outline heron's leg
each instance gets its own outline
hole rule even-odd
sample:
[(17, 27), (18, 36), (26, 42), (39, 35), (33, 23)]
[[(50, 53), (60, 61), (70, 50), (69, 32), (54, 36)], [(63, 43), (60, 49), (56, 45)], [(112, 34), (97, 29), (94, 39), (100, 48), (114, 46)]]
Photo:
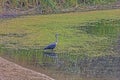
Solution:
[(53, 48), (52, 51), (53, 52), (54, 52)]

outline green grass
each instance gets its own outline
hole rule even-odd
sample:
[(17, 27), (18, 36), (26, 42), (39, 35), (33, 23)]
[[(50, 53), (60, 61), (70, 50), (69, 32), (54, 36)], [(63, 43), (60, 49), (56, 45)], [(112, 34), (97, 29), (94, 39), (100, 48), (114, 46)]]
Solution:
[[(109, 22), (111, 21), (104, 22), (103, 18), (104, 19), (107, 20), (111, 19), (113, 20), (120, 19), (119, 15), (120, 13), (120, 9), (115, 9), (117, 10), (106, 10), (100, 11), (80, 12), (73, 13), (59, 14), (43, 15), (27, 16), (23, 16), (18, 18), (10, 19), (12, 20), (3, 21), (0, 25), (0, 34), (1, 40), (0, 44), (4, 45), (5, 46), (13, 48), (26, 47), (40, 47), (40, 49), (42, 49), (47, 45), (50, 43), (55, 41), (55, 34), (57, 33), (61, 34), (59, 36), (59, 42), (56, 49), (55, 48), (55, 52), (60, 53), (64, 53), (81, 54), (85, 54), (91, 56), (98, 56), (110, 54), (104, 49), (106, 49), (111, 45), (113, 40), (116, 39), (117, 34), (119, 30), (120, 24), (119, 20), (115, 22), (118, 24)], [(82, 30), (81, 26), (83, 25), (87, 25), (89, 28), (87, 32), (84, 27)], [(101, 23), (93, 23), (97, 21)], [(95, 25), (91, 27), (92, 24), (94, 24)], [(106, 30), (108, 29), (109, 31)], [(102, 21), (103, 19), (103, 23)]]

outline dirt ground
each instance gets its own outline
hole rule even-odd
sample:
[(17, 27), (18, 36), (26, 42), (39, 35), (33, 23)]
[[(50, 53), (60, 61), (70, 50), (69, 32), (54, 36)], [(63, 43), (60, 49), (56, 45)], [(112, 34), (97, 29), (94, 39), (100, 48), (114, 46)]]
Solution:
[(51, 78), (46, 75), (36, 72), (26, 68), (24, 68), (12, 62), (10, 62), (0, 57), (0, 80), (55, 80)]

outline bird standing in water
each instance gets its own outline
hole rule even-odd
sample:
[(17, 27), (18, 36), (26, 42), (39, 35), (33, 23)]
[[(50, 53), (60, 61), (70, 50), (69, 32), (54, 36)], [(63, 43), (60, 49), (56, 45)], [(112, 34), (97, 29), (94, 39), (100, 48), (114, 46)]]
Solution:
[(58, 42), (58, 34), (56, 34), (55, 37), (56, 37), (56, 41), (55, 42), (50, 44), (43, 49), (45, 50), (52, 50), (53, 52), (53, 50), (56, 46)]

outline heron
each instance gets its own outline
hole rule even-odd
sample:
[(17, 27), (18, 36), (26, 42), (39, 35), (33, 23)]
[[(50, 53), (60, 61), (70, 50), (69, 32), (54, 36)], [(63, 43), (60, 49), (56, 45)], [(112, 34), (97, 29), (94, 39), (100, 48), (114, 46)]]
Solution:
[(50, 44), (43, 49), (45, 50), (52, 50), (53, 52), (53, 50), (56, 46), (58, 42), (58, 34), (56, 34), (55, 37), (56, 37), (56, 41), (55, 42)]

